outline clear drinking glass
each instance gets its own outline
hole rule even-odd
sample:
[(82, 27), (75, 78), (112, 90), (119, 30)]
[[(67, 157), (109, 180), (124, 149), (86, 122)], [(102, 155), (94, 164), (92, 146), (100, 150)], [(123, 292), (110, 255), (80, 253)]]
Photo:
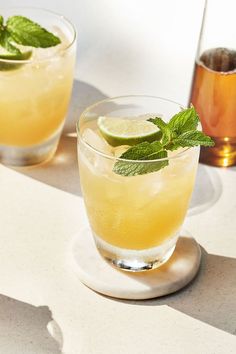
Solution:
[[(112, 147), (101, 137), (97, 124), (98, 116), (119, 117), (130, 119), (145, 119), (149, 116), (161, 116), (166, 122), (175, 114), (181, 110), (180, 105), (169, 100), (156, 97), (142, 96), (125, 96), (106, 100), (99, 102), (88, 108), (83, 112), (77, 125), (78, 133), (78, 155), (81, 185), (85, 204), (91, 228), (97, 248), (102, 256), (114, 265), (125, 270), (138, 271), (155, 268), (167, 261), (173, 252), (186, 214), (193, 188), (198, 163), (199, 151), (198, 147), (182, 149), (172, 153), (168, 158), (169, 165), (159, 171), (142, 175), (128, 177), (119, 175), (113, 172), (114, 164), (119, 160), (119, 156), (126, 150), (127, 146)], [(154, 165), (157, 160), (142, 160), (140, 161), (128, 161), (133, 164), (144, 164), (148, 166)]]
[[(0, 162), (10, 165), (22, 166), (38, 164), (52, 157), (57, 147), (65, 119), (72, 88), (76, 45), (76, 33), (73, 25), (62, 16), (45, 10), (22, 8), (13, 8), (11, 9), (4, 9), (0, 11), (5, 21), (8, 17), (16, 15), (22, 15), (38, 23), (43, 27), (60, 37), (62, 43), (52, 48), (34, 48), (32, 57), (27, 60), (19, 61), (0, 59)], [(32, 50), (31, 46), (26, 50)]]
[(194, 76), (190, 101), (192, 102), (199, 114), (204, 132), (208, 135), (212, 137), (215, 142), (215, 146), (210, 148), (206, 147), (201, 147), (200, 161), (211, 165), (222, 166), (236, 165), (236, 64), (236, 27), (234, 26), (235, 20), (235, 0), (207, 0), (206, 4), (196, 61), (195, 72)]

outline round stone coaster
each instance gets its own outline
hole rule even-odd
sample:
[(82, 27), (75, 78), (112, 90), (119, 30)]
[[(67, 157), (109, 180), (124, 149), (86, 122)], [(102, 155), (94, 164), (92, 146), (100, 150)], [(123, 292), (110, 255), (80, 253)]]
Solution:
[(123, 299), (131, 299), (135, 300), (142, 299), (148, 299), (158, 297), (172, 293), (186, 286), (195, 276), (199, 268), (201, 256), (201, 251), (199, 246), (195, 239), (189, 236), (181, 236), (178, 241), (174, 252), (168, 262), (156, 269), (137, 273), (133, 272), (129, 272), (117, 269), (104, 260), (97, 250), (89, 226), (81, 230), (74, 238), (72, 244), (72, 250), (77, 272), (80, 279), (85, 285), (99, 293), (113, 297)]

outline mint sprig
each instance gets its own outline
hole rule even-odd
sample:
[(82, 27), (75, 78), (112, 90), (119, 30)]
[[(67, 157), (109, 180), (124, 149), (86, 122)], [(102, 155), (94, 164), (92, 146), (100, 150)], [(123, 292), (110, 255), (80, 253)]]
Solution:
[[(203, 146), (214, 146), (213, 140), (202, 132), (197, 130), (199, 121), (199, 117), (194, 107), (192, 106), (181, 111), (172, 117), (168, 123), (164, 122), (161, 117), (152, 118), (147, 120), (158, 126), (162, 134), (160, 141), (156, 141), (151, 143), (145, 142), (133, 146), (119, 157), (127, 161), (118, 160), (114, 165), (113, 172), (123, 176), (131, 176), (140, 175), (157, 171), (167, 166), (168, 164), (168, 159), (161, 161), (146, 162), (142, 163), (141, 160), (156, 160), (168, 157), (168, 150), (172, 151), (182, 147), (192, 147), (200, 145)], [(139, 160), (139, 162), (129, 162), (129, 160)]]
[(149, 121), (156, 125), (162, 132), (161, 142), (164, 149), (173, 151), (181, 147), (191, 147), (201, 145), (206, 146), (210, 146), (215, 145), (211, 138), (207, 136), (201, 131), (197, 131), (197, 127), (200, 121), (197, 113), (194, 107), (192, 105), (191, 107), (183, 110), (178, 113), (172, 117), (168, 123), (163, 122), (161, 118), (157, 117), (153, 119), (149, 119)]
[[(16, 60), (23, 60), (24, 56), (20, 49), (15, 46), (15, 44), (19, 44), (25, 46), (29, 46), (37, 48), (46, 48), (58, 45), (61, 41), (59, 37), (56, 36), (42, 27), (38, 24), (25, 17), (21, 16), (13, 16), (8, 19), (5, 26), (3, 17), (0, 14), (0, 45), (9, 53), (11, 53), (11, 59)], [(3, 54), (0, 58), (5, 59), (7, 55)]]

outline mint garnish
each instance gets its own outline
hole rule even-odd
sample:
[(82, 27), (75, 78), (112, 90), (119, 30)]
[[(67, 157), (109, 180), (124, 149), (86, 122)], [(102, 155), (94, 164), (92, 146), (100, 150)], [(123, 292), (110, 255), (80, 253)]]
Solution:
[[(15, 44), (19, 44), (25, 46), (45, 48), (55, 46), (61, 43), (60, 38), (49, 32), (38, 24), (25, 17), (21, 16), (13, 16), (8, 19), (5, 26), (4, 21), (2, 16), (0, 16), (0, 44), (7, 52), (12, 54), (11, 59), (16, 60), (23, 60), (23, 54), (20, 49), (15, 46)], [(3, 54), (0, 58), (4, 59), (7, 57)]]
[(185, 109), (174, 115), (168, 123), (165, 123), (161, 118), (157, 117), (153, 119), (149, 119), (149, 121), (156, 125), (160, 130), (162, 134), (161, 142), (163, 147), (167, 150), (175, 150), (181, 147), (191, 147), (199, 145), (208, 146), (212, 146), (213, 142), (211, 138), (207, 136), (203, 133), (199, 131), (197, 131), (197, 127), (200, 120), (195, 108), (192, 106), (189, 108)]
[(214, 145), (213, 140), (202, 132), (197, 130), (197, 128), (199, 121), (199, 117), (194, 107), (192, 106), (189, 108), (185, 109), (174, 115), (168, 123), (164, 122), (161, 117), (152, 118), (148, 120), (157, 126), (160, 130), (162, 134), (160, 141), (156, 141), (151, 143), (145, 142), (133, 146), (119, 157), (128, 161), (117, 161), (114, 166), (113, 172), (123, 176), (134, 176), (158, 171), (168, 165), (168, 160), (142, 163), (143, 162), (129, 162), (129, 160), (152, 160), (164, 158), (168, 156), (167, 151), (169, 150), (173, 151), (181, 147), (191, 147), (200, 145), (209, 147)]
[(200, 145), (203, 146), (212, 146), (215, 144), (214, 143), (210, 137), (205, 135), (203, 132), (199, 131), (195, 131), (191, 130), (192, 131), (187, 131), (174, 138), (173, 139), (171, 143), (167, 146), (165, 148), (169, 150), (174, 150), (179, 148), (180, 147), (192, 147)]
[[(122, 159), (133, 160), (152, 160), (159, 159), (167, 157), (167, 151), (163, 150), (162, 144), (158, 141), (155, 141), (151, 143), (147, 142), (143, 142), (134, 146), (130, 148), (124, 153), (121, 156)], [(163, 161), (156, 161), (152, 163), (146, 162), (143, 163), (139, 162), (136, 163), (134, 162), (131, 163), (127, 161), (119, 161), (115, 163), (113, 170), (116, 173), (125, 176), (133, 176), (147, 173), (157, 171), (164, 167), (168, 165), (168, 159)]]
[[(9, 32), (5, 29), (0, 31), (0, 44), (6, 51), (15, 55), (16, 56), (21, 56), (21, 51), (12, 44), (12, 40)], [(0, 58), (2, 57), (1, 55)]]
[(55, 46), (61, 42), (59, 38), (53, 34), (49, 32), (38, 24), (25, 17), (21, 16), (13, 16), (8, 19), (7, 22), (6, 28), (9, 33), (14, 41), (19, 44), (27, 46), (46, 48), (50, 47)]
[(183, 110), (178, 113), (172, 117), (168, 124), (171, 129), (176, 131), (177, 135), (191, 130), (196, 130), (199, 122), (199, 117), (194, 107), (192, 105), (191, 107)]

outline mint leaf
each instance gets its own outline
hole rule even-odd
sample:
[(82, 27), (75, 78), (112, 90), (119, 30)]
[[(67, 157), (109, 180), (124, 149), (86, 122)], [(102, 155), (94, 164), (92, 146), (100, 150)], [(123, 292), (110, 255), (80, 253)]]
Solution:
[(192, 105), (191, 107), (183, 110), (178, 113), (172, 117), (168, 124), (169, 128), (173, 131), (175, 131), (178, 135), (191, 130), (196, 130), (199, 122), (199, 117), (194, 107)]
[(173, 146), (172, 149), (170, 146), (170, 150), (173, 150), (179, 147), (191, 147), (199, 145), (203, 146), (207, 146), (209, 147), (214, 146), (214, 142), (213, 141), (210, 137), (205, 135), (203, 132), (195, 130), (196, 131), (191, 130), (193, 131), (187, 131), (175, 138), (172, 142)]
[(55, 46), (61, 43), (60, 39), (56, 36), (49, 32), (38, 24), (25, 17), (21, 16), (13, 16), (8, 18), (6, 26), (7, 30), (10, 34), (13, 40), (18, 44), (34, 47), (39, 48), (37, 47), (45, 48)]
[[(21, 56), (21, 51), (12, 44), (13, 41), (10, 34), (7, 30), (4, 25), (4, 21), (3, 16), (0, 15), (0, 45), (8, 52), (16, 56)], [(4, 54), (0, 56), (0, 58), (5, 59), (5, 54)]]
[[(151, 143), (147, 142), (144, 142), (131, 147), (124, 153), (119, 157), (128, 161), (117, 161), (114, 166), (113, 171), (117, 174), (124, 176), (132, 176), (145, 174), (157, 171), (163, 168), (168, 165), (168, 160), (160, 161), (146, 162), (142, 163), (140, 160), (152, 160), (166, 158), (167, 156), (167, 151), (163, 150), (162, 145), (157, 141)], [(137, 163), (133, 162), (129, 162), (129, 160), (139, 160)]]
[(136, 145), (130, 148), (120, 156), (123, 158), (131, 160), (140, 160), (145, 159), (151, 160), (156, 158), (155, 154), (162, 150), (163, 150), (162, 145), (157, 141), (151, 143), (147, 142), (143, 142)]
[(148, 121), (152, 122), (154, 124), (161, 130), (165, 129), (167, 127), (167, 123), (162, 120), (162, 118), (158, 117), (154, 117), (156, 118), (149, 118)]
[(10, 33), (5, 29), (3, 29), (0, 34), (0, 45), (10, 53), (21, 56), (21, 51), (12, 44), (12, 39)]
[(151, 118), (147, 120), (149, 121), (156, 125), (160, 130), (162, 134), (162, 136), (161, 141), (163, 146), (168, 145), (172, 138), (172, 133), (170, 128), (169, 128), (168, 124), (163, 121), (162, 118), (158, 117), (154, 118)]
[(175, 115), (170, 119), (169, 123), (165, 123), (161, 118), (157, 117), (153, 119), (149, 119), (152, 123), (158, 126), (162, 133), (161, 143), (164, 149), (173, 151), (181, 147), (190, 147), (199, 145), (208, 146), (213, 146), (214, 144), (212, 139), (201, 132), (196, 130), (199, 122), (199, 117), (194, 107), (192, 106), (188, 108), (181, 111)]

